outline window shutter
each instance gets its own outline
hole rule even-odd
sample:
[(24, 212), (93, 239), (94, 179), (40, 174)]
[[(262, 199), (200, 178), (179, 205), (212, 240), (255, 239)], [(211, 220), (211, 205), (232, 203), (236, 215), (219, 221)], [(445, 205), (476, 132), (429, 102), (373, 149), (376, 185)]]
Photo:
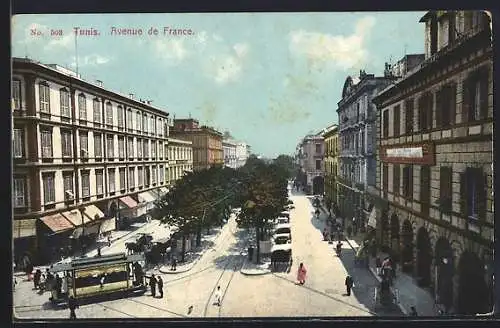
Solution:
[(442, 107), (444, 107), (443, 97), (443, 93), (446, 92), (446, 87), (444, 87), (436, 93), (436, 128), (437, 128), (441, 127), (442, 123), (442, 111), (445, 110), (447, 109)]
[(423, 97), (420, 97), (418, 100), (418, 118), (417, 127), (415, 132), (422, 131), (423, 119), (423, 101)]
[(478, 215), (480, 220), (486, 220), (487, 200), (487, 175), (483, 173), (482, 169), (478, 169), (476, 175), (478, 180), (477, 197)]
[(445, 196), (444, 194), (446, 190), (445, 189), (445, 183), (446, 173), (445, 168), (446, 167), (442, 166), (440, 168), (440, 204), (441, 204)]
[(470, 118), (471, 106), (471, 92), (470, 88), (471, 82), (470, 84), (471, 79), (467, 79), (463, 81), (462, 100), (462, 121), (463, 123), (467, 122)]
[(467, 177), (466, 172), (462, 172), (461, 174), (460, 172), (460, 209), (461, 213), (465, 218), (467, 215), (467, 199), (468, 195), (467, 190)]
[(449, 109), (450, 121), (450, 125), (454, 125), (456, 121), (456, 101), (457, 91), (457, 87), (456, 83), (452, 83), (449, 88), (449, 101), (450, 105)]
[(489, 71), (487, 67), (484, 67), (481, 71), (479, 76), (480, 82), (480, 106), (481, 118), (479, 119), (486, 119), (488, 116), (488, 87), (489, 75)]
[(428, 130), (431, 130), (433, 127), (433, 112), (434, 98), (434, 93), (429, 92), (428, 94), (427, 105), (427, 122)]

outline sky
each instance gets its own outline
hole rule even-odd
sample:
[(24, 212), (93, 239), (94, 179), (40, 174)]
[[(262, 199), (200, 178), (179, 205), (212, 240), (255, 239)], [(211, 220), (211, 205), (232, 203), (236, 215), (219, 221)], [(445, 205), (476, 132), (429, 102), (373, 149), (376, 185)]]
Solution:
[[(371, 74), (382, 75), (385, 62), (395, 62), (407, 54), (424, 53), (424, 25), (418, 21), (426, 12), (348, 12), (342, 13), (247, 13), (101, 14), (20, 15), (12, 17), (12, 56), (25, 57), (47, 64), (57, 64), (75, 70), (78, 62), (78, 73), (87, 81), (102, 80), (105, 88), (126, 94), (133, 93), (136, 98), (153, 100), (153, 105), (169, 112), (171, 117), (180, 118), (192, 117), (223, 132), (228, 130), (235, 139), (249, 143), (254, 153), (273, 158), (280, 154), (292, 154), (301, 138), (338, 122), (336, 110), (347, 75), (358, 76), (360, 68)], [(118, 35), (113, 29), (142, 29), (142, 35)], [(98, 35), (79, 35), (75, 41), (74, 27), (98, 31)], [(174, 35), (171, 29), (184, 31), (185, 35)], [(149, 35), (150, 28), (156, 29), (158, 33)]]

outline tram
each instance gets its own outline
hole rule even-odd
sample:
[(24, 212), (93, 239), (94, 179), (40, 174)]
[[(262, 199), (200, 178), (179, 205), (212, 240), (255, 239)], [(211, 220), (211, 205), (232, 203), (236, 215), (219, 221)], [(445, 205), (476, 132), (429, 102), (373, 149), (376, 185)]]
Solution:
[(125, 253), (119, 253), (87, 258), (81, 258), (72, 260), (71, 262), (55, 264), (48, 269), (55, 277), (56, 284), (53, 284), (51, 300), (53, 304), (57, 305), (66, 303), (72, 295), (75, 299), (88, 301), (104, 295), (117, 294), (121, 294), (123, 297), (129, 294), (142, 293), (146, 292), (146, 287), (143, 268), (140, 263), (144, 263), (145, 259), (143, 254), (126, 255)]

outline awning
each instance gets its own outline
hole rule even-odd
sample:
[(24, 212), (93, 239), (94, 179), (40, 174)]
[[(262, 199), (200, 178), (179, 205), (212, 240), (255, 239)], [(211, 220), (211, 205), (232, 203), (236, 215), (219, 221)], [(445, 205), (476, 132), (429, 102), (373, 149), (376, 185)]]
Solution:
[(139, 193), (138, 195), (140, 202), (153, 202), (157, 199), (149, 192), (141, 192), (143, 193)]
[(36, 236), (36, 219), (22, 219), (18, 220), (14, 219), (13, 222), (13, 238), (20, 238), (27, 237)]
[(129, 196), (126, 196), (119, 199), (124, 205), (125, 205), (129, 208), (134, 208), (138, 205), (136, 201)]
[(85, 236), (93, 234), (98, 234), (99, 232), (99, 230), (100, 224), (96, 222), (96, 223), (87, 227), (84, 227), (83, 232), (83, 233)]
[(101, 223), (100, 229), (99, 232), (102, 233), (116, 230), (116, 218), (108, 218), (110, 219), (103, 220)]
[(376, 212), (375, 207), (373, 207), (370, 214), (367, 225), (372, 227), (375, 228), (376, 228), (376, 221), (377, 223), (376, 216)]
[(74, 225), (64, 217), (61, 213), (57, 213), (52, 215), (41, 218), (41, 221), (50, 229), (54, 232), (59, 232), (72, 229), (74, 228)]
[(96, 206), (94, 205), (90, 205), (86, 207), (85, 206), (84, 214), (92, 220), (96, 220), (101, 218), (104, 217), (104, 213)]
[(81, 226), (82, 224), (82, 218), (83, 216), (83, 224), (86, 224), (92, 221), (89, 218), (84, 215), (82, 216), (82, 213), (77, 209), (73, 209), (75, 210), (68, 211), (61, 213), (64, 217), (70, 221), (73, 225), (77, 226)]

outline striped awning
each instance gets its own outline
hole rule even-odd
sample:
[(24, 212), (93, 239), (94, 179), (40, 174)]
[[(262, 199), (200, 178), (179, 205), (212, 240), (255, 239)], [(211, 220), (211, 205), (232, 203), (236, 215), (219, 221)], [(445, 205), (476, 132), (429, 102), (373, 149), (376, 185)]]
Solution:
[(101, 224), (99, 232), (102, 233), (116, 230), (116, 218), (108, 218), (110, 219), (103, 220)]
[(36, 219), (14, 219), (13, 222), (13, 238), (20, 238), (27, 237), (36, 236)]
[(136, 201), (129, 196), (126, 196), (119, 199), (120, 201), (121, 202), (129, 208), (134, 208), (138, 205)]
[(139, 200), (142, 202), (153, 202), (157, 199), (149, 192), (143, 192), (138, 194)]
[(96, 206), (94, 205), (90, 205), (86, 207), (85, 208), (84, 212), (85, 216), (86, 216), (92, 220), (96, 220), (101, 218), (104, 217), (104, 213)]
[(77, 226), (81, 226), (83, 224), (81, 223), (86, 224), (92, 221), (88, 216), (82, 215), (81, 211), (77, 209), (73, 209), (75, 210), (68, 211), (61, 213), (64, 217), (70, 221), (73, 225)]
[(74, 227), (75, 226), (60, 213), (59, 213), (41, 218), (41, 220), (48, 228), (54, 232), (61, 232), (67, 230), (73, 229)]

